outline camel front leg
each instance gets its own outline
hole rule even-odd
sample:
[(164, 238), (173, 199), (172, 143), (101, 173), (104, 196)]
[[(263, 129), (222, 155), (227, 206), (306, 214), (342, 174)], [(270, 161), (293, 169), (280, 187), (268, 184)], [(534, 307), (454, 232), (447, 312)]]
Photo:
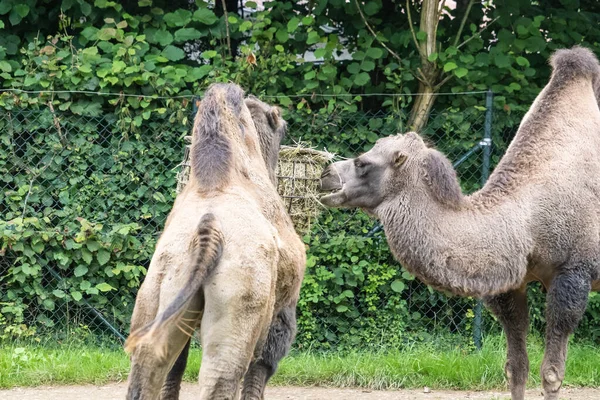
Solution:
[(547, 325), (546, 330), (546, 347), (541, 369), (541, 375), (543, 384), (545, 400), (559, 400), (559, 390), (562, 385), (565, 373), (565, 365), (569, 335), (574, 332), (587, 306), (588, 295), (591, 289), (591, 277), (584, 265), (578, 265), (572, 268), (566, 269), (566, 271), (555, 277), (548, 291), (546, 314)]
[(244, 378), (244, 382), (242, 396), (242, 400), (262, 400), (264, 397), (264, 391), (268, 381), (277, 369), (279, 361), (287, 354), (295, 337), (296, 331), (296, 301), (294, 304), (283, 308), (273, 320), (271, 324), (267, 338), (259, 358), (254, 361), (250, 366)]
[(505, 366), (505, 372), (509, 382), (512, 400), (524, 400), (526, 385), (529, 369), (529, 362), (527, 353), (526, 342), (527, 333), (529, 326), (529, 321), (526, 292), (526, 284), (522, 288), (485, 299), (486, 305), (496, 316), (502, 325), (506, 335), (507, 341), (507, 360)]

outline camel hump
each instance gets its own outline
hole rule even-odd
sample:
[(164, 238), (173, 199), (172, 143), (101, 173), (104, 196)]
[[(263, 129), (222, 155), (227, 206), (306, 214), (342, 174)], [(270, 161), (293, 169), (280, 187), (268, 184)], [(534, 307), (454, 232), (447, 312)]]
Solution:
[(590, 49), (579, 46), (575, 46), (570, 49), (562, 49), (558, 50), (551, 56), (550, 61), (553, 70), (552, 77), (562, 82), (571, 81), (576, 79), (585, 78), (597, 82), (600, 74), (600, 64), (596, 56)]
[(190, 301), (200, 290), (207, 276), (216, 268), (220, 261), (224, 245), (224, 238), (218, 222), (214, 214), (208, 213), (203, 215), (198, 225), (197, 230), (190, 249), (191, 253), (190, 261), (188, 265), (189, 271), (186, 283), (177, 294), (171, 303), (153, 320), (146, 325), (132, 332), (125, 343), (125, 350), (130, 352), (140, 343), (153, 343), (155, 347), (155, 352), (159, 358), (165, 358), (167, 341), (169, 330), (169, 325), (174, 323), (191, 336), (194, 332), (189, 332), (189, 329), (185, 329), (185, 323), (180, 324)]
[(191, 152), (191, 161), (192, 175), (197, 181), (203, 191), (218, 190), (228, 183), (231, 174), (233, 153), (231, 136), (235, 134), (240, 128), (239, 118), (244, 104), (244, 92), (240, 87), (234, 84), (213, 84), (207, 90), (201, 102), (194, 122), (193, 133), (193, 142)]

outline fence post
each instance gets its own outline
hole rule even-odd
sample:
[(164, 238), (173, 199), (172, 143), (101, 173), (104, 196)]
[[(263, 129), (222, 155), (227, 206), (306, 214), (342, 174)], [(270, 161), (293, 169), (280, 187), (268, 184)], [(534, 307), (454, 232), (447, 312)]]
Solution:
[[(480, 144), (483, 150), (483, 156), (481, 174), (481, 186), (484, 186), (489, 176), (491, 156), (492, 134), (491, 135), (492, 121), (493, 93), (490, 89), (486, 94), (486, 112), (484, 130), (484, 137)], [(477, 300), (475, 308), (474, 325), (473, 335), (474, 343), (477, 349), (481, 349), (482, 343), (482, 300)]]

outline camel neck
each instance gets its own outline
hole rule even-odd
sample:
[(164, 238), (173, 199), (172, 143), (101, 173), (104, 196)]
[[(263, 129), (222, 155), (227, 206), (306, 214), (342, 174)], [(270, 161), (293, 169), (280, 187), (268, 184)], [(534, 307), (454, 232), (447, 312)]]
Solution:
[(519, 235), (518, 228), (510, 218), (503, 217), (502, 210), (483, 211), (472, 207), (468, 202), (459, 209), (451, 209), (436, 202), (426, 194), (422, 192), (411, 197), (398, 197), (389, 201), (378, 208), (377, 213), (381, 220), (392, 252), (405, 268), (422, 280), (436, 288), (445, 290), (456, 294), (480, 297), (484, 295), (499, 293), (520, 285), (526, 271), (527, 244), (526, 239), (514, 240)]

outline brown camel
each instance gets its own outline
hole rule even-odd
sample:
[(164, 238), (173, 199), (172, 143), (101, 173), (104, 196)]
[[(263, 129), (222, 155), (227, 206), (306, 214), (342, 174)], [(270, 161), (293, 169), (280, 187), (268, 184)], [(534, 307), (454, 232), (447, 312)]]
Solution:
[(199, 328), (203, 352), (199, 381), (202, 399), (238, 399), (243, 377), (242, 399), (262, 399), (265, 385), (290, 347), (296, 331), (295, 309), (305, 265), (305, 251), (273, 183), (279, 146), (286, 127), (278, 109), (253, 98), (244, 99), (242, 90), (234, 84), (215, 84), (210, 87), (201, 103), (194, 124), (191, 154), (190, 180), (175, 202), (155, 251), (145, 280), (138, 293), (131, 323), (131, 332), (125, 347), (131, 353), (131, 371), (129, 376), (127, 399), (177, 399), (187, 359), (191, 334)]
[(331, 164), (322, 174), (322, 191), (332, 191), (320, 200), (329, 207), (359, 207), (381, 219), (392, 253), (409, 271), (432, 286), (460, 295), (482, 297), (504, 327), (508, 345), (506, 371), (513, 400), (523, 400), (529, 365), (526, 349), (526, 336), (529, 326), (526, 293), (527, 282), (540, 281), (547, 289), (547, 311), (546, 350), (541, 369), (545, 400), (557, 399), (564, 376), (568, 336), (573, 332), (586, 308), (588, 291), (600, 289), (600, 111), (593, 91), (600, 80), (600, 66), (592, 51), (576, 47), (569, 50), (559, 50), (551, 58), (552, 76), (527, 113), (505, 155), (483, 188), (470, 196), (463, 196), (452, 165), (441, 153), (427, 146), (417, 133), (381, 138), (370, 151), (356, 158)]

